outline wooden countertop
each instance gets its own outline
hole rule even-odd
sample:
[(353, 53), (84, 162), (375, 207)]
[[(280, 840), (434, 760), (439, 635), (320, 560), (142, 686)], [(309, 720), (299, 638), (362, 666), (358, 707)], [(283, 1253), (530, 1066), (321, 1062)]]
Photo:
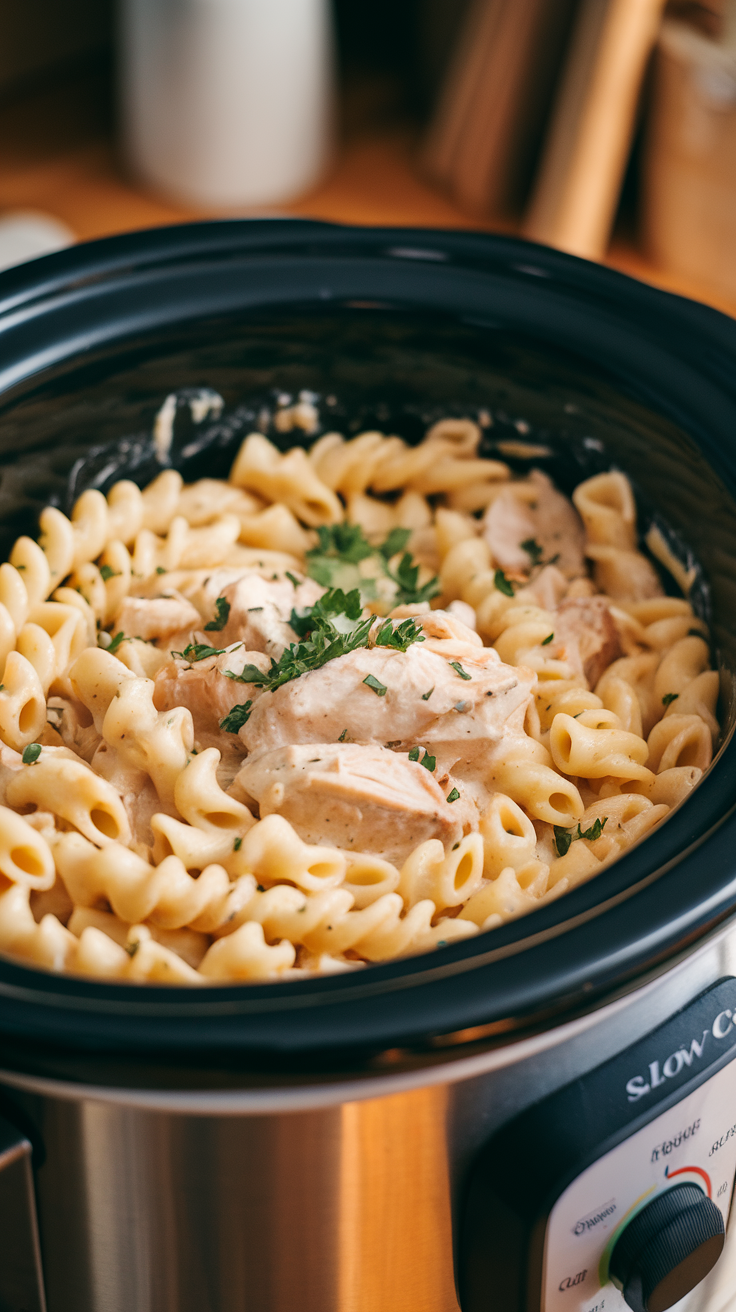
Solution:
[[(154, 195), (126, 173), (116, 154), (109, 104), (109, 74), (86, 74), (0, 106), (0, 210), (38, 209), (65, 221), (82, 241), (144, 227), (170, 224), (205, 217), (223, 217), (221, 212), (185, 208)], [(297, 201), (274, 210), (241, 210), (237, 214), (288, 214), (350, 223), (448, 227), (511, 232), (514, 227), (467, 214), (422, 178), (414, 164), (414, 132), (389, 120), (383, 127), (350, 129), (327, 175), (317, 188)], [(643, 280), (703, 301), (736, 316), (736, 305), (713, 288), (698, 286), (653, 267), (629, 239), (615, 237), (606, 263)]]

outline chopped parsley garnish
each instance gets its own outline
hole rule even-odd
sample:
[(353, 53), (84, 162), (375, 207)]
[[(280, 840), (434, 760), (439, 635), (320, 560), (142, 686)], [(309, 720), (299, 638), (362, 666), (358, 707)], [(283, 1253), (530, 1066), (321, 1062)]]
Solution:
[(348, 731), (346, 727), (342, 732), (338, 739), (338, 742), (343, 743), (346, 741)]
[(374, 645), (384, 647), (391, 648), (405, 652), (415, 641), (425, 641), (421, 634), (421, 628), (414, 619), (409, 618), (394, 627), (392, 619), (386, 619), (374, 636)]
[(550, 633), (541, 643), (540, 645), (544, 646), (549, 645), (553, 641), (554, 637), (554, 633)]
[[(245, 666), (240, 674), (229, 671), (222, 671), (227, 677), (239, 682), (252, 683), (271, 692), (301, 675), (321, 668), (331, 660), (370, 645), (372, 629), (376, 621), (373, 614), (363, 618), (359, 590), (355, 589), (346, 594), (340, 589), (330, 589), (312, 606), (299, 611), (292, 610), (290, 624), (300, 640), (288, 646), (277, 662), (272, 658), (269, 670), (265, 672), (251, 664)], [(394, 628), (392, 620), (385, 620), (373, 636), (374, 645), (404, 651), (413, 643), (424, 640), (420, 625), (410, 618)]]
[(496, 569), (494, 577), (494, 582), (497, 590), (507, 596), (514, 597), (514, 589), (512, 583), (501, 569)]
[(670, 692), (666, 694), (662, 697), (662, 703), (665, 707), (671, 704), (675, 700), (679, 697), (679, 694)]
[(22, 760), (23, 764), (30, 765), (36, 762), (41, 754), (42, 748), (40, 744), (36, 743), (31, 743), (24, 748), (22, 755)]
[(121, 572), (113, 570), (112, 567), (106, 564), (102, 564), (99, 568), (99, 572), (104, 582), (108, 582), (111, 578), (119, 576)]
[(166, 568), (161, 565), (157, 566), (155, 571), (157, 575), (161, 575), (168, 572)]
[(241, 849), (242, 843), (242, 838), (243, 837), (239, 836), (234, 839), (233, 850), (237, 852)]
[[(418, 762), (425, 767), (428, 771), (433, 772), (436, 766), (436, 757), (429, 755), (427, 749), (416, 746), (408, 752), (408, 759), (413, 762)], [(424, 756), (420, 758), (420, 750), (424, 751)]]
[(216, 614), (215, 618), (204, 626), (204, 631), (222, 631), (225, 627), (229, 618), (231, 607), (229, 602), (222, 596), (216, 598), (215, 607)]
[(429, 689), (426, 693), (421, 695), (421, 699), (426, 701), (430, 698), (434, 691), (434, 686)]
[(369, 673), (363, 681), (363, 683), (373, 690), (377, 696), (385, 696), (388, 688), (373, 675)]
[(459, 662), (455, 661), (450, 661), (449, 664), (463, 680), (470, 681), (473, 677), (465, 671)]
[(555, 845), (558, 854), (561, 858), (566, 855), (573, 841), (584, 839), (592, 842), (600, 838), (607, 821), (608, 817), (596, 819), (593, 825), (587, 831), (582, 831), (579, 822), (577, 828), (577, 833), (558, 826), (554, 826)]
[(287, 570), (285, 573), (286, 578), (290, 581), (295, 589), (299, 587), (299, 581), (294, 574)]
[(216, 656), (224, 653), (227, 649), (218, 649), (206, 644), (190, 644), (182, 652), (178, 651), (171, 651), (172, 657), (178, 658), (192, 664), (208, 658), (212, 656)]
[(123, 641), (128, 640), (123, 632), (118, 632), (114, 637), (107, 648), (108, 653), (114, 654)]
[(386, 563), (385, 571), (387, 575), (397, 586), (397, 591), (395, 599), (395, 604), (419, 604), (429, 601), (441, 591), (439, 581), (436, 576), (420, 587), (418, 583), (419, 566), (414, 564), (412, 555), (406, 551), (402, 556), (395, 572), (391, 571)]
[(226, 732), (233, 733), (238, 733), (239, 730), (249, 719), (253, 703), (249, 699), (245, 704), (236, 704), (221, 722), (219, 727)]
[(125, 950), (131, 959), (136, 955), (139, 950), (140, 946), (140, 940), (136, 940), (125, 946)]
[(533, 538), (528, 538), (520, 543), (521, 547), (531, 559), (532, 566), (536, 566), (540, 563), (543, 556), (543, 547)]
[(446, 800), (448, 803), (452, 803), (459, 799), (460, 795), (459, 791), (454, 786), (451, 791), (447, 796)]
[[(377, 595), (375, 580), (361, 575), (358, 566), (364, 560), (373, 559), (379, 570), (396, 585), (394, 605), (422, 603), (431, 599), (441, 590), (436, 576), (420, 587), (418, 583), (419, 566), (414, 564), (411, 554), (404, 551), (412, 530), (394, 527), (382, 544), (375, 546), (368, 541), (361, 526), (347, 523), (318, 527), (319, 544), (306, 553), (307, 574), (326, 588), (359, 589), (364, 599), (373, 599)], [(389, 561), (403, 551), (395, 571), (390, 570)]]

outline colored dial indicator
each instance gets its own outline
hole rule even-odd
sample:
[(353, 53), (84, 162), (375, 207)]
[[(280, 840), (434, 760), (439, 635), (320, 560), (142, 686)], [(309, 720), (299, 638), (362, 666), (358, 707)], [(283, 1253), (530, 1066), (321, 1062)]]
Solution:
[(699, 1177), (705, 1184), (708, 1198), (712, 1198), (712, 1186), (709, 1174), (703, 1168), (696, 1166), (686, 1166), (671, 1171), (667, 1166), (664, 1173), (668, 1180), (687, 1174), (693, 1174)]

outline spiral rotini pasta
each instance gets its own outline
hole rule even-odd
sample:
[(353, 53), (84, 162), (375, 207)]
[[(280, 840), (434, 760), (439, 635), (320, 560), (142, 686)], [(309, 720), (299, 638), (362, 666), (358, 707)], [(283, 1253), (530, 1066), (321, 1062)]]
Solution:
[[(615, 469), (587, 479), (566, 499), (540, 469), (516, 479), (505, 462), (481, 453), (481, 427), (471, 418), (441, 419), (417, 446), (373, 430), (349, 438), (332, 431), (284, 452), (257, 431), (244, 438), (228, 479), (203, 478), (189, 486), (166, 462), (177, 395), (171, 394), (157, 419), (156, 449), (165, 467), (143, 490), (130, 480), (82, 492), (69, 517), (50, 505), (40, 515), (38, 540), (21, 536), (0, 571), (0, 950), (38, 967), (101, 979), (183, 985), (276, 980), (344, 970), (457, 942), (522, 915), (595, 876), (661, 822), (701, 779), (718, 745), (719, 674), (711, 668), (708, 630), (686, 596), (666, 596), (652, 557), (640, 548), (635, 499), (627, 477)], [(279, 409), (276, 430), (316, 433), (320, 418), (311, 400)], [(692, 579), (674, 563), (671, 570), (688, 588)]]

